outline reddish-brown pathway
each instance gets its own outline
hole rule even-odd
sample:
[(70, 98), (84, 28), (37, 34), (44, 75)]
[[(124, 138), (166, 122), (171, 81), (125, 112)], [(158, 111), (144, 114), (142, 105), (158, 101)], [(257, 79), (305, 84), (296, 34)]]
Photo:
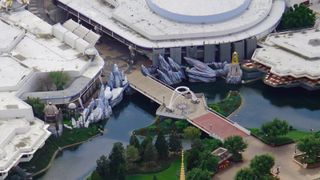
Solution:
[(240, 129), (242, 127), (236, 127), (237, 125), (218, 115), (213, 113), (214, 112), (208, 112), (208, 113), (201, 116), (192, 120), (191, 121), (199, 126), (204, 129), (212, 135), (215, 135), (223, 139), (224, 139), (230, 136), (237, 135), (244, 137), (248, 136), (248, 134), (244, 132), (244, 131)]

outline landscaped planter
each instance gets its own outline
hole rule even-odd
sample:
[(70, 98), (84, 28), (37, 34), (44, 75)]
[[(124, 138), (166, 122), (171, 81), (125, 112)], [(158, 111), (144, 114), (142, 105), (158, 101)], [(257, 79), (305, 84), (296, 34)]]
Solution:
[(298, 154), (300, 155), (296, 155), (293, 157), (293, 161), (300, 166), (307, 169), (317, 168), (320, 167), (320, 162), (312, 163), (313, 164), (302, 163), (299, 159), (299, 157), (303, 156), (305, 154)]
[(286, 145), (294, 143), (293, 139), (292, 141), (290, 141), (280, 144), (277, 144), (269, 142), (268, 141), (264, 139), (260, 136), (252, 132), (251, 131), (251, 135), (258, 139), (262, 142), (272, 147), (277, 147)]

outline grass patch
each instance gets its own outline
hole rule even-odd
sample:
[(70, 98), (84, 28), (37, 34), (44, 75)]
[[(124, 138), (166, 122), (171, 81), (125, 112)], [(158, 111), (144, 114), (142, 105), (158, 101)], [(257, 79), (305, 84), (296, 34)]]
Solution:
[(173, 120), (169, 118), (162, 120), (158, 117), (157, 117), (154, 123), (146, 127), (132, 131), (137, 135), (146, 136), (155, 136), (160, 130), (165, 134), (169, 134), (172, 130), (176, 130), (179, 133), (183, 133), (183, 130), (190, 125), (186, 120)]
[(38, 149), (31, 160), (32, 161), (20, 163), (19, 166), (24, 169), (28, 172), (30, 173), (34, 173), (39, 171), (47, 167), (47, 166), (50, 162), (50, 161), (56, 150), (58, 150), (58, 146), (54, 143), (54, 138), (52, 137), (50, 137), (42, 148)]
[(240, 93), (236, 91), (230, 91), (227, 96), (226, 98), (221, 101), (217, 103), (208, 104), (208, 107), (226, 117), (233, 113), (236, 110), (241, 106), (242, 99)]
[(292, 130), (285, 136), (290, 138), (296, 142), (305, 138), (312, 136), (314, 134), (313, 132), (303, 131), (296, 130)]
[(71, 127), (72, 127), (72, 123), (71, 120), (67, 119), (63, 119), (63, 124), (65, 124)]
[[(179, 175), (180, 171), (181, 160), (178, 158), (176, 158), (170, 161), (165, 162), (163, 162), (167, 164), (164, 168), (160, 170), (156, 170), (156, 172), (146, 173), (148, 172), (132, 175), (128, 175), (126, 178), (126, 180), (152, 180), (154, 175), (155, 176), (159, 179), (157, 180), (164, 180), (177, 179)], [(96, 171), (93, 171), (90, 177), (87, 178), (87, 180), (102, 180), (102, 179)]]
[(173, 161), (168, 168), (163, 171), (155, 173), (145, 174), (137, 175), (133, 175), (127, 176), (126, 180), (152, 180), (154, 175), (155, 176), (159, 179), (157, 180), (164, 180), (177, 179), (179, 175), (180, 170), (181, 160), (179, 159), (177, 159)]
[(287, 135), (281, 136), (275, 139), (271, 139), (267, 137), (257, 128), (252, 128), (248, 130), (252, 131), (251, 132), (251, 134), (259, 139), (263, 142), (269, 145), (278, 146), (284, 145), (296, 142), (302, 139), (313, 135), (315, 133), (311, 132), (295, 130), (290, 130)]
[(293, 139), (290, 138), (286, 136), (280, 136), (276, 138), (270, 138), (264, 135), (260, 130), (256, 128), (251, 128), (253, 129), (250, 129), (252, 135), (254, 136), (266, 144), (273, 146), (279, 146), (289, 144), (294, 142)]

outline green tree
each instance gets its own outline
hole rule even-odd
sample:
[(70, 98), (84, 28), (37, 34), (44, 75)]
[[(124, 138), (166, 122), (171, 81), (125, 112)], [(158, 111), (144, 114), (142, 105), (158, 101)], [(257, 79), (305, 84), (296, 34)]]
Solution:
[(280, 23), (278, 27), (279, 30), (294, 29), (301, 28), (305, 28), (314, 26), (316, 19), (316, 15), (312, 10), (305, 6), (306, 5), (300, 4), (302, 5), (294, 5), (294, 7), (289, 8), (283, 15)]
[(313, 163), (317, 161), (317, 158), (320, 154), (320, 138), (317, 138), (317, 136), (312, 136), (305, 138), (298, 142), (297, 147), (300, 151), (304, 152), (306, 157), (305, 162), (306, 163)]
[(192, 147), (191, 149), (186, 152), (186, 168), (188, 171), (199, 166), (200, 162), (200, 156), (202, 151), (197, 148)]
[(51, 80), (55, 85), (58, 91), (59, 90), (63, 90), (65, 85), (66, 85), (70, 78), (68, 74), (63, 71), (51, 71), (53, 72), (49, 72), (49, 77)]
[(187, 173), (187, 175), (186, 179), (189, 180), (211, 180), (211, 175), (209, 171), (200, 169), (201, 168), (193, 168), (192, 170)]
[(184, 129), (188, 127), (188, 122), (185, 120), (177, 120), (176, 122), (175, 120), (175, 125), (178, 132), (182, 132)]
[(253, 173), (252, 169), (248, 168), (244, 168), (244, 169), (239, 170), (236, 175), (235, 180), (256, 180), (256, 176), (254, 172)]
[(167, 159), (168, 157), (169, 152), (168, 148), (169, 150), (168, 144), (165, 138), (163, 133), (162, 132), (161, 130), (158, 134), (155, 144), (155, 146), (156, 148), (160, 159)]
[(175, 131), (172, 131), (171, 135), (170, 133), (169, 142), (169, 149), (171, 152), (175, 152), (175, 153), (179, 152), (182, 148), (182, 145), (181, 140), (178, 135)]
[(237, 161), (241, 161), (242, 160), (242, 156), (241, 154), (248, 146), (246, 142), (244, 142), (243, 138), (239, 136), (232, 136), (225, 139), (224, 146), (229, 152), (233, 154), (233, 160)]
[(213, 150), (217, 149), (217, 148), (222, 146), (223, 144), (220, 140), (212, 138), (206, 138), (201, 141), (202, 143), (203, 149), (209, 150)]
[(191, 149), (195, 149), (201, 151), (204, 149), (204, 140), (199, 139), (195, 139), (191, 144)]
[(134, 134), (132, 134), (130, 138), (129, 143), (132, 147), (133, 146), (138, 149), (140, 148), (140, 143), (136, 135)]
[(140, 152), (140, 157), (144, 157), (144, 154), (147, 144), (152, 143), (153, 140), (151, 136), (148, 136), (144, 138), (140, 145), (139, 154)]
[(153, 180), (158, 180), (157, 176), (155, 174), (153, 177)]
[(110, 163), (109, 159), (105, 156), (103, 155), (97, 160), (96, 165), (97, 163), (97, 165), (96, 169), (97, 173), (101, 176), (99, 177), (106, 178), (110, 176)]
[(289, 130), (289, 126), (287, 122), (283, 120), (280, 120), (276, 118), (270, 122), (268, 122), (262, 125), (261, 130), (271, 141), (282, 135), (283, 135), (287, 134)]
[(33, 111), (34, 115), (40, 119), (44, 119), (44, 115), (43, 111), (45, 106), (43, 102), (41, 102), (41, 100), (39, 98), (27, 97), (26, 103), (30, 105), (31, 106), (32, 106)]
[(260, 178), (262, 178), (268, 176), (269, 176), (271, 169), (274, 165), (274, 158), (271, 156), (267, 154), (263, 154), (265, 155), (256, 156), (252, 159), (250, 163), (250, 167), (254, 173), (256, 175)]
[(149, 162), (156, 161), (157, 157), (158, 156), (157, 151), (153, 144), (151, 143), (153, 142), (151, 142), (147, 144), (145, 149), (143, 159), (145, 162)]
[(199, 167), (204, 170), (207, 170), (211, 172), (212, 171), (216, 172), (218, 168), (219, 158), (213, 155), (212, 155), (210, 151), (206, 151), (202, 153), (201, 152), (200, 158), (200, 162)]
[(137, 148), (133, 146), (129, 145), (126, 150), (126, 158), (127, 162), (132, 163), (133, 163), (140, 159), (139, 152)]
[(114, 179), (123, 180), (125, 179), (126, 172), (126, 168), (125, 151), (123, 145), (119, 142), (115, 143), (114, 144), (112, 150), (109, 157), (110, 163), (110, 179)]
[(188, 127), (183, 130), (184, 134), (184, 137), (187, 139), (189, 139), (193, 141), (194, 140), (200, 138), (201, 132), (199, 129), (193, 126), (190, 126)]

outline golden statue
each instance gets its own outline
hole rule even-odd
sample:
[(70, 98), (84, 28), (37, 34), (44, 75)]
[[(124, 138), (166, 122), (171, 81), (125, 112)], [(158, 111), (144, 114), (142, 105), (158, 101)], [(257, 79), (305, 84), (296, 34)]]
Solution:
[(237, 52), (235, 52), (237, 51), (233, 52), (232, 57), (232, 64), (239, 64), (239, 56)]
[(184, 162), (184, 151), (182, 150), (181, 164), (180, 175), (180, 180), (185, 180), (186, 179), (185, 175)]

